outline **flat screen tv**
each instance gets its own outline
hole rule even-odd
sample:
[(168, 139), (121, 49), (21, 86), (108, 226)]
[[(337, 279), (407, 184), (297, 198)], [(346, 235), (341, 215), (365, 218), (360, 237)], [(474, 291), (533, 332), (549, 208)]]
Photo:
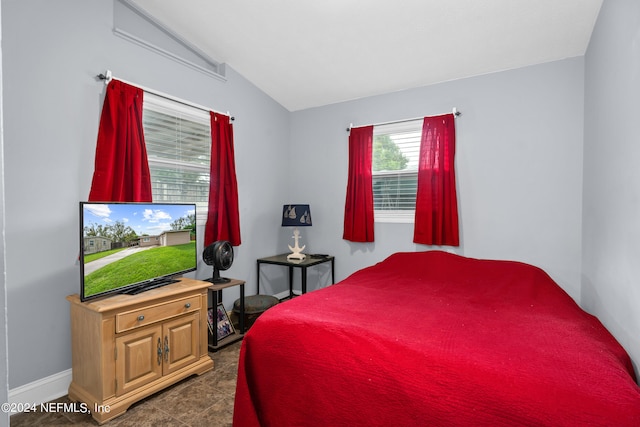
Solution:
[(80, 259), (81, 281), (80, 297), (82, 301), (96, 298), (115, 293), (126, 293), (133, 294), (175, 282), (177, 276), (196, 270), (197, 261), (196, 236), (196, 205), (180, 203), (108, 203), (80, 202)]

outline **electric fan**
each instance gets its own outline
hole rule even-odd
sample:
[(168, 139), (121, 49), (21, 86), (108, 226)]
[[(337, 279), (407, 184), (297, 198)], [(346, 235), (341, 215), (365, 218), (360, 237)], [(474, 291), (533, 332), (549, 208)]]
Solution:
[(203, 259), (206, 264), (213, 266), (213, 277), (207, 280), (215, 284), (228, 283), (231, 279), (220, 277), (220, 271), (229, 269), (233, 263), (234, 255), (233, 248), (229, 241), (220, 240), (213, 243), (205, 248), (203, 252)]

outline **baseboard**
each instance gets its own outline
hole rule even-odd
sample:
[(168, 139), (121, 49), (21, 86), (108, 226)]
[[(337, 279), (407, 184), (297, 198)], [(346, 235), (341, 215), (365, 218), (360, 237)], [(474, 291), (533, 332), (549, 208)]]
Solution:
[[(289, 298), (290, 294), (289, 295), (289, 290), (287, 290), (274, 295), (272, 296), (274, 296), (280, 300), (282, 300), (286, 298)], [(301, 291), (295, 290), (292, 292), (297, 296), (301, 295)]]
[(10, 404), (14, 404), (17, 409), (23, 405), (20, 404), (39, 405), (48, 402), (66, 395), (70, 384), (72, 380), (72, 370), (68, 369), (59, 373), (41, 379), (10, 390), (9, 389), (8, 398)]

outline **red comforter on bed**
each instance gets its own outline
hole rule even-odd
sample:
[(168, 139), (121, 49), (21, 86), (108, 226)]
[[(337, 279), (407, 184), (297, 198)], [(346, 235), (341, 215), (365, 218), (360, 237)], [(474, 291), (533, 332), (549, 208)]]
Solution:
[(437, 251), (395, 254), (380, 263), (357, 272), (339, 283), (280, 304), (264, 313), (245, 336), (241, 349), (234, 416), (234, 426), (547, 426), (640, 426), (640, 393), (628, 355), (596, 318), (586, 313), (542, 270), (524, 263), (472, 259)]

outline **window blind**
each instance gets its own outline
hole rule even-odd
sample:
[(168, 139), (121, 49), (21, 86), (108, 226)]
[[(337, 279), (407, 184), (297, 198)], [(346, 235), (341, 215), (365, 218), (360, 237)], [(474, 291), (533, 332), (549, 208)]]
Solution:
[(143, 107), (143, 125), (152, 185), (153, 200), (171, 202), (196, 202), (199, 220), (206, 217), (210, 177), (209, 177), (211, 141), (210, 126), (210, 116), (207, 112), (145, 92)]
[(373, 164), (372, 165), (374, 202), (374, 213), (376, 221), (389, 222), (412, 222), (414, 218), (417, 186), (417, 176), (422, 124), (422, 120), (413, 120), (411, 121), (374, 126)]

